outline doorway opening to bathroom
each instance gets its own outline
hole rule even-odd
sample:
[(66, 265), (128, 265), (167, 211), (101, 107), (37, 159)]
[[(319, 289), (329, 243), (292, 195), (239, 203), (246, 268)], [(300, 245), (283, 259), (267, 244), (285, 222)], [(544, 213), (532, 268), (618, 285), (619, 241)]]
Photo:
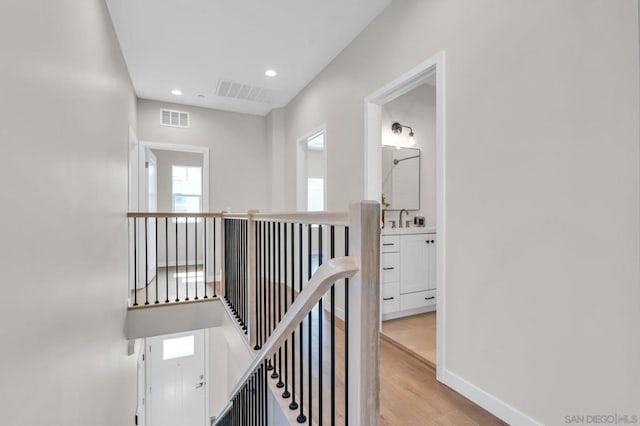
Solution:
[(383, 226), (381, 241), (381, 337), (436, 370), (438, 380), (443, 381), (445, 342), (444, 328), (445, 290), (444, 258), (446, 238), (444, 204), (444, 53), (440, 53), (376, 91), (365, 99), (365, 198), (380, 200), (382, 208)]

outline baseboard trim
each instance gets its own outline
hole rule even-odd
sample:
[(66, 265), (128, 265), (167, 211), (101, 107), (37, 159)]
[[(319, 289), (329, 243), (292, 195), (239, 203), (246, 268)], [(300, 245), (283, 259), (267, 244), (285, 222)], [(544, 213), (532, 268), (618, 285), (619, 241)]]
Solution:
[(382, 321), (397, 319), (409, 316), (432, 312), (436, 311), (436, 305), (434, 304), (429, 306), (417, 308), (409, 310), (405, 310), (384, 314), (382, 316)]
[(448, 370), (444, 370), (442, 383), (449, 387), (505, 422), (509, 424), (524, 426), (540, 426), (541, 424), (520, 411), (455, 374)]

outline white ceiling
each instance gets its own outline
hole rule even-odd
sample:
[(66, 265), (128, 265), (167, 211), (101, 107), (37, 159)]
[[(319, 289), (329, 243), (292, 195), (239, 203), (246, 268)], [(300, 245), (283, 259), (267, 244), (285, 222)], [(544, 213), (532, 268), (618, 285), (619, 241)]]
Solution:
[[(142, 98), (262, 115), (267, 114), (272, 108), (284, 106), (303, 88), (387, 6), (392, 0), (110, 0), (106, 0), (137, 95)], [(216, 90), (221, 79), (277, 90), (269, 103), (243, 100), (216, 96)], [(275, 78), (265, 77), (264, 71), (272, 68), (279, 73)], [(183, 91), (182, 97), (170, 93), (173, 88)]]

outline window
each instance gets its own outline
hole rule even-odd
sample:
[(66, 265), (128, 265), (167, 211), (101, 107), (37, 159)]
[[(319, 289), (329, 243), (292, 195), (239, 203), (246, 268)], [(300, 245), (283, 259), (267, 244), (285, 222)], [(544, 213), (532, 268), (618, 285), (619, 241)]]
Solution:
[(189, 336), (166, 339), (162, 341), (163, 351), (163, 360), (167, 360), (189, 356), (193, 356), (195, 352), (195, 344), (194, 335)]
[(201, 212), (202, 204), (202, 167), (174, 166), (172, 168), (172, 206), (173, 212), (180, 213), (197, 213)]

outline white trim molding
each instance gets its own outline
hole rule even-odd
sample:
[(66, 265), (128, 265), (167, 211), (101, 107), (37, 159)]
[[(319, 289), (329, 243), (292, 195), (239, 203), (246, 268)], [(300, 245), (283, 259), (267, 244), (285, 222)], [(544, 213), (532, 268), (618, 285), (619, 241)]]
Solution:
[(454, 390), (502, 420), (511, 425), (526, 426), (539, 426), (541, 424), (520, 411), (494, 396), (481, 389), (457, 375), (448, 370), (441, 373), (444, 377), (441, 381)]

